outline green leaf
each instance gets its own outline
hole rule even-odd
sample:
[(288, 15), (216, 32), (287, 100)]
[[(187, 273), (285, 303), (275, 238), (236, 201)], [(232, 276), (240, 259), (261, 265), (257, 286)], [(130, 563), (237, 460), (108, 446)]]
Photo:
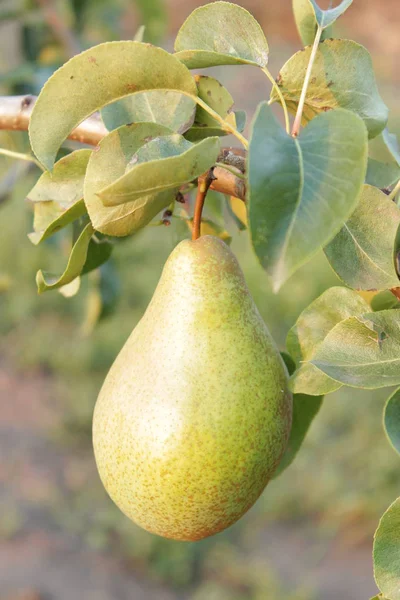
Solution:
[(50, 290), (59, 288), (69, 283), (81, 274), (86, 262), (90, 241), (94, 231), (93, 226), (89, 223), (82, 231), (72, 248), (70, 256), (66, 267), (64, 271), (60, 276), (54, 275), (50, 275), (39, 270), (36, 277), (36, 281), (39, 294)]
[(285, 133), (267, 103), (262, 103), (257, 111), (252, 124), (248, 162), (248, 198), (249, 223), (253, 247), (260, 261), (272, 279), (274, 290), (277, 291), (290, 275), (332, 239), (355, 209), (364, 180), (367, 156), (367, 143), (365, 127), (360, 119), (349, 111), (339, 110), (320, 115), (305, 128), (297, 140)]
[[(313, 44), (316, 34), (318, 25), (313, 4), (312, 4), (311, 0), (293, 0), (293, 9), (297, 30), (304, 46)], [(332, 36), (332, 32), (331, 28), (326, 28), (321, 35), (321, 41)]]
[(101, 44), (85, 51), (71, 59), (51, 76), (43, 88), (35, 105), (31, 116), (29, 129), (32, 148), (37, 157), (48, 169), (52, 169), (57, 151), (70, 132), (87, 117), (107, 104), (132, 94), (153, 89), (165, 89), (181, 91), (196, 97), (196, 85), (190, 73), (181, 62), (164, 50), (150, 45), (132, 41), (122, 41)]
[(114, 236), (123, 236), (133, 233), (145, 225), (174, 199), (173, 190), (154, 195), (147, 195), (136, 200), (116, 207), (105, 207), (97, 193), (106, 188), (125, 174), (127, 166), (140, 147), (147, 143), (150, 139), (171, 133), (167, 127), (153, 123), (138, 123), (130, 126), (123, 126), (107, 135), (100, 143), (98, 150), (92, 154), (87, 169), (84, 188), (84, 199), (92, 224), (97, 231)]
[(313, 358), (318, 348), (332, 329), (339, 323), (350, 316), (360, 315), (368, 311), (369, 306), (359, 294), (343, 287), (332, 287), (311, 303), (300, 315), (295, 324), (290, 330), (287, 337), (287, 348), (299, 367), (290, 380), (292, 389), (295, 393), (305, 393), (313, 395), (321, 395), (330, 393), (340, 388), (341, 384), (333, 380), (310, 362)]
[(125, 174), (108, 186), (97, 193), (106, 207), (114, 207), (147, 195), (156, 193), (170, 189), (175, 189), (195, 179), (206, 171), (216, 162), (220, 148), (220, 143), (218, 137), (208, 138), (197, 144), (192, 144), (176, 133), (170, 136), (162, 136), (154, 139), (141, 148), (131, 160), (130, 169)]
[(196, 108), (196, 104), (195, 100), (176, 91), (156, 90), (144, 92), (129, 96), (119, 101), (104, 107), (101, 111), (102, 118), (105, 125), (110, 131), (127, 124), (138, 122), (154, 122), (163, 125), (176, 132), (182, 133), (191, 127), (194, 119)]
[(388, 438), (395, 450), (400, 454), (400, 387), (389, 397), (384, 409), (384, 427)]
[[(352, 111), (362, 118), (367, 126), (369, 137), (374, 138), (384, 129), (388, 118), (388, 110), (381, 98), (376, 84), (371, 57), (368, 51), (362, 46), (350, 40), (328, 39), (319, 45), (312, 71), (312, 76), (307, 91), (303, 115), (303, 125), (322, 112), (338, 108), (344, 108)], [(287, 103), (288, 109), (295, 114), (298, 105), (304, 79), (309, 62), (312, 49), (307, 47), (290, 58), (283, 67), (278, 77), (277, 82)], [(275, 88), (271, 92), (271, 100), (280, 101)]]
[[(203, 100), (216, 112), (220, 115), (233, 126), (236, 127), (235, 113), (231, 112), (234, 101), (227, 89), (217, 80), (212, 77), (206, 76), (196, 75), (195, 78), (198, 90), (198, 97)], [(186, 139), (193, 141), (201, 140), (209, 136), (223, 136), (229, 133), (204, 109), (198, 105), (193, 125), (185, 134)]]
[(391, 309), (400, 309), (400, 301), (388, 290), (379, 293), (374, 296), (371, 301), (371, 307), (374, 312)]
[(396, 136), (392, 134), (385, 128), (380, 135), (369, 142), (369, 159), (366, 179), (366, 183), (381, 188), (388, 188), (395, 184), (400, 178), (400, 152)]
[(28, 200), (35, 202), (47, 202), (52, 201), (57, 203), (64, 208), (68, 208), (83, 197), (83, 188), (84, 178), (88, 162), (92, 151), (88, 149), (81, 149), (73, 152), (62, 158), (55, 164), (52, 173), (46, 172), (41, 175), (37, 182), (28, 195)]
[(70, 208), (63, 209), (55, 202), (39, 202), (34, 205), (34, 232), (28, 234), (28, 237), (33, 244), (37, 245), (87, 213), (83, 199), (73, 204)]
[(111, 255), (114, 246), (105, 240), (99, 240), (92, 237), (89, 244), (87, 256), (86, 261), (84, 265), (80, 274), (83, 275), (88, 273), (96, 269), (102, 265), (107, 262)]
[(355, 317), (351, 317), (341, 322), (333, 328), (318, 347), (311, 362), (330, 377), (349, 386), (367, 389), (373, 389), (400, 384), (400, 319), (398, 310), (386, 310)]
[(400, 285), (395, 266), (394, 250), (397, 231), (400, 224), (400, 210), (385, 194), (375, 187), (364, 186), (360, 201), (350, 218), (345, 224), (341, 230), (325, 249), (325, 253), (332, 267), (338, 275), (350, 288), (362, 290), (383, 290)]
[(382, 517), (375, 533), (373, 550), (374, 572), (374, 576), (378, 587), (382, 592), (386, 596), (392, 600), (400, 600), (400, 498), (398, 498), (387, 510)]
[(323, 29), (331, 26), (348, 8), (352, 4), (353, 0), (342, 0), (338, 6), (325, 10), (323, 10), (320, 8), (315, 0), (310, 0), (311, 3), (314, 9), (316, 19), (319, 26)]
[(221, 65), (250, 64), (262, 67), (267, 66), (269, 51), (268, 44), (260, 25), (247, 10), (235, 4), (217, 1), (200, 7), (193, 11), (183, 24), (178, 33), (175, 43), (175, 56), (189, 68), (202, 68)]
[(293, 400), (292, 426), (287, 447), (280, 463), (274, 475), (274, 479), (281, 474), (285, 469), (291, 465), (300, 449), (313, 420), (321, 408), (323, 396), (311, 396), (303, 394), (294, 394)]
[(86, 210), (83, 200), (83, 186), (85, 174), (91, 151), (85, 149), (75, 151), (59, 160), (55, 165), (52, 173), (47, 172), (43, 173), (28, 195), (28, 200), (34, 202), (34, 232), (27, 235), (29, 239), (36, 245), (85, 214)]
[(244, 131), (246, 125), (247, 115), (245, 111), (241, 110), (235, 112), (236, 129), (241, 133)]

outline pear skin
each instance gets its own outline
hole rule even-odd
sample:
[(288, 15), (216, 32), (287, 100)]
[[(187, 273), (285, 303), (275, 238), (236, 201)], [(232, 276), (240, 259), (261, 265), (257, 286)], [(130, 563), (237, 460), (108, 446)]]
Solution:
[(110, 369), (96, 403), (93, 425), (93, 443), (99, 474), (110, 497), (129, 518), (148, 531), (173, 540), (195, 541), (216, 534), (236, 522), (255, 502), (276, 470), (285, 449), (291, 426), (292, 398), (287, 387), (287, 373), (278, 351), (252, 299), (237, 260), (224, 242), (212, 236), (204, 236), (195, 241), (185, 240), (176, 247), (166, 263), (160, 280), (149, 306)]

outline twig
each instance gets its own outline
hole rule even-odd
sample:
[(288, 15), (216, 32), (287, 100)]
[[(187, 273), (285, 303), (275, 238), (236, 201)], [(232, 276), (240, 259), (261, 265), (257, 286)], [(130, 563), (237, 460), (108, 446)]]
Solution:
[(300, 98), (295, 119), (293, 124), (292, 131), (292, 136), (296, 138), (299, 134), (301, 125), (303, 111), (308, 87), (311, 76), (312, 70), (317, 52), (323, 29), (319, 26), (318, 26), (307, 69)]
[[(30, 117), (36, 98), (33, 96), (22, 96), (0, 97), (0, 130), (17, 130), (24, 131), (28, 130)], [(102, 139), (108, 132), (97, 114), (83, 121), (76, 129), (74, 129), (68, 137), (69, 139), (93, 146), (97, 146)], [(224, 169), (216, 167), (213, 172), (216, 179), (212, 184), (210, 188), (225, 194), (236, 197), (244, 201), (246, 198), (246, 189), (245, 182)], [(236, 167), (244, 173), (245, 167), (245, 154), (244, 150), (235, 148), (227, 148), (221, 150), (218, 160)]]
[(198, 189), (196, 198), (193, 222), (192, 237), (193, 241), (197, 240), (200, 236), (202, 213), (206, 196), (209, 189), (215, 177), (214, 178), (213, 168), (211, 168), (205, 176), (199, 177), (198, 182)]
[(236, 130), (236, 128), (231, 125), (205, 102), (201, 98), (197, 97), (191, 96), (196, 102), (200, 106), (214, 118), (218, 122), (221, 124), (223, 129), (228, 132), (234, 135), (242, 144), (246, 150), (248, 147), (248, 141), (240, 132)]
[(32, 155), (13, 151), (8, 149), (0, 148), (0, 155), (4, 155), (13, 158), (26, 161), (33, 163), (37, 166), (43, 171), (44, 169), (40, 162)]
[(57, 38), (64, 49), (67, 58), (70, 58), (79, 53), (81, 50), (80, 46), (75, 37), (60, 16), (57, 11), (54, 0), (36, 0), (43, 13), (44, 18), (50, 28), (53, 32), (55, 37)]

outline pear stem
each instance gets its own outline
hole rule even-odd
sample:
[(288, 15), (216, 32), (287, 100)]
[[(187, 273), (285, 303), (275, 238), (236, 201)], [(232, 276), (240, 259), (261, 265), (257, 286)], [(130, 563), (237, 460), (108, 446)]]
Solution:
[(198, 187), (195, 205), (193, 221), (192, 236), (193, 241), (197, 240), (200, 236), (201, 227), (202, 213), (207, 193), (212, 183), (216, 179), (213, 173), (214, 169), (213, 166), (206, 174), (198, 178)]

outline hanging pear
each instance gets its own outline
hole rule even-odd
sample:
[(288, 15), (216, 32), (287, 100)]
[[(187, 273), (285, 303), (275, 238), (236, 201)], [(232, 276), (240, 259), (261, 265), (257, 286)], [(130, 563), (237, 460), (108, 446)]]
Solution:
[(255, 502), (274, 473), (285, 449), (291, 426), (292, 399), (287, 387), (287, 375), (279, 353), (252, 299), (237, 260), (223, 241), (211, 236), (204, 236), (194, 241), (185, 240), (176, 247), (168, 259), (153, 297), (142, 319), (134, 330), (108, 373), (95, 407), (93, 427), (93, 440), (96, 460), (101, 479), (111, 498), (128, 517), (148, 531), (171, 539), (195, 541), (216, 534), (236, 522)]

